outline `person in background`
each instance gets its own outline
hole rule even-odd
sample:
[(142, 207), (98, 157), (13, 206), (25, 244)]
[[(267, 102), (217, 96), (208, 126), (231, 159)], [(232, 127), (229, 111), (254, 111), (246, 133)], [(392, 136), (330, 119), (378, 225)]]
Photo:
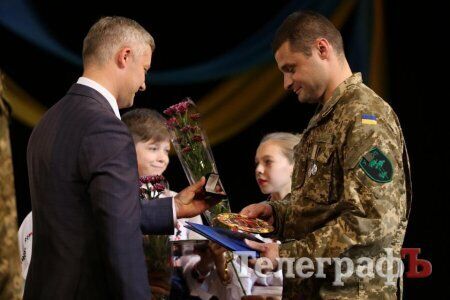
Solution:
[[(138, 108), (125, 113), (122, 117), (122, 121), (126, 124), (132, 136), (136, 150), (138, 171), (141, 182), (141, 189), (147, 189), (145, 182), (147, 177), (163, 175), (169, 164), (170, 140), (170, 135), (166, 127), (165, 120), (163, 116), (154, 110), (143, 108)], [(185, 221), (197, 223), (202, 223), (201, 216), (200, 215), (187, 219), (178, 219), (174, 231), (173, 235), (144, 235), (144, 250), (148, 271), (150, 284), (152, 295), (152, 299), (168, 299), (170, 292), (172, 271), (170, 241), (197, 238), (196, 233), (186, 229), (183, 225)], [(175, 196), (176, 192), (170, 191), (168, 181), (161, 177), (161, 183), (165, 188), (157, 196), (158, 198), (171, 197)], [(152, 196), (148, 197), (148, 193), (144, 190), (141, 196), (141, 202), (153, 201)], [(155, 186), (149, 186), (151, 189)]]
[(21, 276), (19, 254), (17, 239), (17, 216), (12, 159), (10, 141), (9, 128), (11, 113), (10, 107), (3, 97), (3, 75), (0, 69), (0, 246), (0, 299), (9, 299), (14, 300), (22, 298), (23, 284), (23, 280)]
[[(301, 136), (285, 132), (274, 132), (263, 137), (257, 149), (255, 156), (255, 177), (261, 192), (267, 196), (267, 201), (279, 201), (289, 199), (291, 190), (292, 174), (294, 167), (294, 147), (300, 142)], [(208, 249), (195, 259), (193, 259), (184, 267), (184, 273), (192, 294), (202, 299), (209, 299), (213, 297), (220, 299), (239, 299), (244, 295), (241, 287), (231, 265), (233, 263), (238, 270), (239, 268), (239, 258), (235, 257), (231, 263), (227, 261), (225, 254), (227, 250), (214, 243), (210, 243)], [(239, 278), (248, 295), (252, 294), (252, 290), (255, 285), (264, 286), (282, 286), (282, 275), (280, 271), (269, 276), (262, 277), (258, 277), (252, 268), (248, 268), (249, 278)], [(268, 242), (273, 242), (273, 240), (258, 236), (258, 238)]]
[(274, 132), (263, 137), (257, 149), (255, 157), (255, 176), (259, 187), (262, 193), (268, 195), (268, 200), (274, 201), (285, 200), (290, 197), (293, 170), (294, 166), (294, 147), (300, 142), (301, 136), (285, 132)]

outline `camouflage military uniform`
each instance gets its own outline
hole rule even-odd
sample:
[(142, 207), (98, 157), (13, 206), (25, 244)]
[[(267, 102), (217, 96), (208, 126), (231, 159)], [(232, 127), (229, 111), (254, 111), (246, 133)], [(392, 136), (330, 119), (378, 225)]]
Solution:
[[(295, 164), (292, 185), (292, 200), (285, 202), (271, 202), (274, 212), (278, 238), (285, 241), (280, 247), (280, 257), (307, 257), (312, 259), (319, 257), (348, 257), (356, 263), (358, 257), (378, 258), (386, 255), (384, 248), (393, 248), (393, 257), (399, 257), (406, 229), (410, 204), (410, 192), (409, 167), (403, 136), (398, 119), (391, 107), (370, 89), (362, 83), (361, 76), (358, 72), (350, 77), (337, 87), (331, 98), (311, 120), (303, 135), (302, 141), (295, 147)], [(353, 276), (345, 280), (342, 287), (332, 285), (334, 272), (330, 266), (325, 264), (326, 279), (313, 277), (302, 279), (286, 279), (283, 295), (285, 299), (396, 299), (397, 286), (384, 286), (385, 279), (376, 275), (373, 279)]]
[(23, 282), (21, 272), (17, 235), (17, 222), (15, 196), (14, 188), (12, 162), (9, 135), (9, 111), (6, 104), (1, 97), (2, 93), (2, 85), (0, 76), (0, 223), (0, 299), (21, 299)]

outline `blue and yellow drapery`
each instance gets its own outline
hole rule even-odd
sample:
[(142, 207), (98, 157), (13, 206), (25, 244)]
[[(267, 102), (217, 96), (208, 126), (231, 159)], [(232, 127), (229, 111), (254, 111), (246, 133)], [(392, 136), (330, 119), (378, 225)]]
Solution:
[[(353, 28), (349, 40), (347, 55), (351, 65), (368, 77), (369, 84), (374, 90), (383, 95), (386, 82), (384, 56), (383, 2), (366, 0), (320, 1), (302, 1), (296, 0), (291, 2), (270, 22), (256, 34), (226, 54), (213, 60), (183, 69), (166, 71), (152, 74), (151, 84), (168, 85), (190, 84), (223, 78), (222, 82), (197, 102), (199, 109), (203, 114), (203, 125), (207, 131), (211, 144), (217, 144), (239, 133), (258, 119), (284, 98), (281, 73), (277, 70), (270, 51), (270, 41), (274, 32), (283, 19), (291, 12), (301, 8), (313, 9), (327, 15), (338, 28), (343, 28), (350, 16), (354, 16)], [(81, 66), (81, 60), (50, 37), (41, 27), (33, 23), (33, 16), (28, 16), (27, 23), (13, 23), (19, 19), (18, 14), (29, 14), (25, 0), (16, 0), (0, 7), (0, 24), (58, 56)], [(34, 126), (47, 109), (6, 76), (4, 80), (5, 93), (4, 97), (10, 102), (13, 110), (13, 117), (29, 126)], [(36, 33), (25, 30), (23, 26), (35, 26)], [(41, 34), (40, 40), (35, 38)], [(10, 9), (15, 9), (13, 15)]]

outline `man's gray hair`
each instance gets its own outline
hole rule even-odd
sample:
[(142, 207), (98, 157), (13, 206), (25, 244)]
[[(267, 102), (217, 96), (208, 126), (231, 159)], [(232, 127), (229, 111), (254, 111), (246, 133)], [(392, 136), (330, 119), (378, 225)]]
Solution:
[(155, 44), (153, 37), (139, 24), (135, 21), (124, 17), (114, 16), (107, 16), (109, 17), (104, 17), (97, 21), (90, 29), (84, 40), (82, 53), (84, 66), (91, 63), (102, 65), (108, 61), (117, 51), (126, 46), (130, 47), (136, 45), (137, 45), (137, 52), (144, 50), (141, 45), (149, 45), (154, 52)]

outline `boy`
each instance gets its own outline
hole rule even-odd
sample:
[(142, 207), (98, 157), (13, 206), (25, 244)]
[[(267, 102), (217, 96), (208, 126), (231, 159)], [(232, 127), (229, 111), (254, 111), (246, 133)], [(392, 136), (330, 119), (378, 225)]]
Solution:
[[(153, 110), (144, 108), (140, 108), (127, 112), (122, 116), (122, 120), (127, 126), (133, 138), (136, 150), (139, 177), (162, 175), (166, 169), (169, 163), (170, 141), (170, 134), (166, 127), (164, 116)], [(144, 236), (144, 248), (148, 269), (153, 299), (163, 298), (169, 295), (170, 287), (170, 278), (172, 269), (169, 264), (170, 258), (170, 245), (169, 240), (196, 239), (202, 238), (184, 228), (183, 224), (185, 220), (201, 224), (201, 217), (197, 216), (190, 219), (178, 219), (174, 234), (171, 236)], [(177, 194), (167, 188), (158, 197), (170, 197)], [(151, 201), (151, 199), (144, 199), (141, 201)]]

